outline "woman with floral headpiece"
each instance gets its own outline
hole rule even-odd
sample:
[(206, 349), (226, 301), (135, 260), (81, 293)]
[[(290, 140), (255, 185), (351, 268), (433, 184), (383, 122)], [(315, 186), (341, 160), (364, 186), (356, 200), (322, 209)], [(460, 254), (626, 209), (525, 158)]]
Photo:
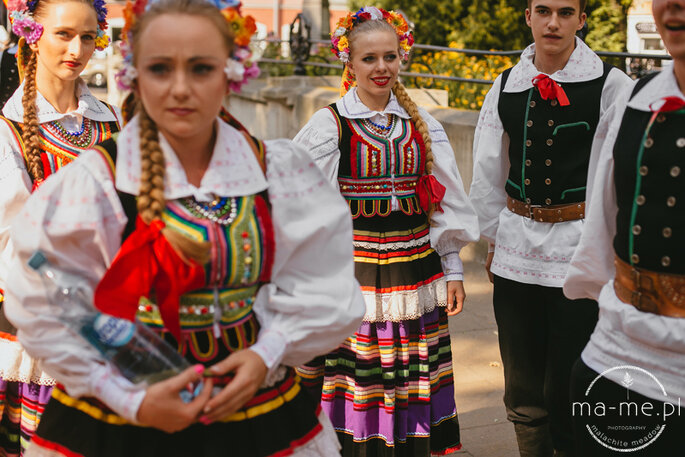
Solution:
[(353, 218), (355, 270), (367, 306), (363, 324), (336, 351), (299, 369), (302, 378), (317, 393), (339, 436), (345, 456), (423, 456), (448, 454), (460, 448), (459, 426), (455, 407), (448, 316), (460, 313), (464, 302), (463, 273), (459, 252), (463, 246), (479, 238), (475, 212), (467, 200), (446, 133), (435, 119), (413, 102), (398, 79), (401, 61), (406, 59), (414, 40), (402, 15), (373, 7), (366, 7), (341, 19), (332, 36), (333, 51), (345, 65), (341, 99), (316, 113), (294, 140), (304, 145), (330, 181), (336, 185), (349, 204)]
[[(105, 49), (110, 39), (105, 35), (107, 11), (103, 0), (8, 0), (7, 5), (13, 30), (20, 38), (17, 51), (19, 72), (24, 81), (5, 104), (0, 119), (0, 303), (13, 284), (9, 281), (9, 260), (14, 250), (8, 234), (29, 195), (49, 176), (74, 159), (84, 150), (108, 138), (119, 129), (118, 115), (115, 109), (92, 96), (86, 85), (79, 77), (95, 49)], [(0, 319), (0, 400), (2, 415), (0, 422), (0, 455), (16, 456), (23, 452), (37, 425), (50, 394), (54, 380), (40, 369), (36, 361), (30, 358), (16, 339), (16, 329), (4, 318), (4, 309), (9, 303), (3, 303)], [(80, 195), (81, 189), (75, 186), (72, 191), (75, 197)]]
[[(288, 140), (259, 141), (219, 118), (224, 96), (255, 69), (247, 48), (233, 40), (248, 26), (234, 2), (218, 6), (205, 0), (138, 0), (125, 7), (124, 64), (120, 82), (131, 88), (136, 100), (134, 116), (114, 138), (83, 154), (76, 162), (47, 181), (28, 200), (11, 232), (14, 249), (7, 313), (19, 330), (18, 339), (58, 382), (26, 456), (165, 456), (339, 456), (336, 435), (317, 401), (304, 392), (293, 367), (337, 346), (360, 322), (364, 305), (353, 271), (351, 223), (346, 204), (301, 147)], [(36, 275), (25, 262), (38, 249), (56, 266), (80, 276), (94, 289), (94, 306), (107, 314), (130, 320), (137, 318), (157, 331), (194, 366), (174, 376), (149, 386), (131, 383), (93, 348), (66, 328)], [(180, 393), (204, 377), (203, 386), (191, 402), (183, 403)]]

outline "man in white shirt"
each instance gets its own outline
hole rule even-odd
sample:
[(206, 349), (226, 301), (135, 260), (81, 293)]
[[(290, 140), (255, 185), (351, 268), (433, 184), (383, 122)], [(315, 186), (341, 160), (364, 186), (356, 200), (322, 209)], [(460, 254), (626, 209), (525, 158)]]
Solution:
[(601, 61), (575, 34), (585, 23), (585, 0), (529, 0), (525, 15), (535, 41), (524, 51), (518, 64), (506, 71), (496, 80), (483, 105), (474, 139), (474, 175), (469, 196), (479, 216), (481, 235), (490, 245), (486, 267), (494, 284), (494, 305), (505, 377), (505, 403), (509, 420), (514, 422), (521, 456), (552, 456), (575, 455), (570, 416), (569, 383), (571, 368), (585, 345), (597, 321), (597, 303), (587, 299), (571, 301), (564, 296), (561, 288), (572, 256), (580, 238), (585, 212), (585, 192), (591, 147), (599, 119), (612, 103), (617, 91), (630, 81), (626, 75)]

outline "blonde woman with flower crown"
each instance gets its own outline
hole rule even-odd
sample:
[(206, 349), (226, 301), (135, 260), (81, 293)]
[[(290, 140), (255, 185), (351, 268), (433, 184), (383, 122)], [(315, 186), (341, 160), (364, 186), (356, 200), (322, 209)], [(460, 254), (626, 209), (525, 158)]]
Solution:
[(333, 50), (345, 64), (342, 99), (315, 114), (294, 140), (305, 146), (319, 167), (349, 202), (354, 230), (355, 273), (365, 299), (366, 311), (362, 325), (335, 351), (298, 369), (306, 383), (321, 399), (321, 405), (331, 419), (342, 444), (344, 456), (414, 456), (445, 455), (460, 449), (459, 426), (455, 407), (448, 316), (460, 313), (465, 298), (460, 248), (479, 238), (475, 212), (468, 202), (448, 139), (441, 125), (424, 110), (417, 107), (398, 80), (401, 59), (406, 58), (414, 39), (401, 15), (368, 6), (342, 19), (332, 36)]
[[(255, 69), (248, 50), (233, 40), (243, 28), (238, 2), (212, 3), (202, 0), (140, 0), (126, 5), (125, 58), (120, 81), (132, 89), (138, 108), (118, 136), (81, 155), (80, 159), (44, 183), (23, 207), (11, 233), (14, 248), (7, 314), (19, 329), (18, 339), (58, 382), (26, 456), (264, 457), (268, 456), (325, 457), (339, 455), (339, 442), (319, 403), (304, 392), (293, 367), (337, 346), (360, 323), (364, 303), (353, 275), (352, 228), (347, 206), (303, 149), (289, 140), (258, 141), (219, 118), (224, 96)], [(133, 384), (105, 362), (100, 354), (61, 323), (38, 278), (25, 264), (34, 251), (41, 250), (51, 262), (82, 277), (94, 289), (94, 306), (106, 313), (131, 320), (137, 318), (157, 331), (193, 365), (186, 371), (149, 386)], [(204, 377), (203, 388), (192, 401), (184, 404), (179, 393)], [(78, 186), (80, 195), (73, 199), (73, 189)]]
[[(6, 103), (0, 118), (0, 303), (14, 284), (8, 279), (10, 271), (9, 260), (13, 252), (9, 232), (29, 195), (49, 176), (74, 159), (84, 150), (108, 138), (119, 129), (118, 115), (112, 107), (97, 100), (79, 77), (95, 49), (104, 49), (109, 42), (105, 33), (107, 12), (103, 0), (10, 0), (7, 4), (14, 31), (21, 38), (19, 44), (19, 65), (24, 81)], [(24, 350), (16, 338), (16, 329), (5, 319), (4, 308), (10, 306), (8, 297), (0, 313), (0, 456), (20, 456), (33, 434), (49, 397), (54, 382)], [(81, 189), (75, 186), (72, 191), (75, 198), (80, 195)]]

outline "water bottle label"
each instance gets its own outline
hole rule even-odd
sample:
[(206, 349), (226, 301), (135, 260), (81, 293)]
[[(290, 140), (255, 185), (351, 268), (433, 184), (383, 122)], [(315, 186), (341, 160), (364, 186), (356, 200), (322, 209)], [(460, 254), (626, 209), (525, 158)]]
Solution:
[(93, 327), (98, 338), (103, 344), (112, 347), (120, 347), (126, 345), (132, 338), (135, 331), (135, 327), (134, 323), (127, 320), (121, 319), (111, 316), (100, 314), (94, 321)]

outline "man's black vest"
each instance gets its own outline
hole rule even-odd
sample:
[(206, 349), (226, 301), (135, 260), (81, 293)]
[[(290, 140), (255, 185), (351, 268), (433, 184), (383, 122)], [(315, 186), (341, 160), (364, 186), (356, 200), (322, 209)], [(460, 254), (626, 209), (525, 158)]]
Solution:
[(535, 87), (518, 93), (503, 92), (511, 68), (503, 73), (498, 106), (499, 116), (510, 139), (509, 150), (510, 169), (505, 189), (510, 197), (530, 204), (543, 206), (567, 204), (585, 201), (587, 174), (593, 137), (599, 120), (602, 91), (611, 66), (605, 63), (603, 75), (593, 80), (574, 83), (563, 83), (562, 87), (571, 103), (567, 106), (560, 106), (556, 100), (543, 100)]
[[(685, 110), (658, 114), (653, 120), (654, 114), (626, 107), (613, 152), (615, 168), (614, 177), (618, 208), (614, 246), (617, 256), (633, 266), (659, 272), (685, 275)], [(651, 75), (638, 81), (631, 98), (635, 96), (654, 75)]]

